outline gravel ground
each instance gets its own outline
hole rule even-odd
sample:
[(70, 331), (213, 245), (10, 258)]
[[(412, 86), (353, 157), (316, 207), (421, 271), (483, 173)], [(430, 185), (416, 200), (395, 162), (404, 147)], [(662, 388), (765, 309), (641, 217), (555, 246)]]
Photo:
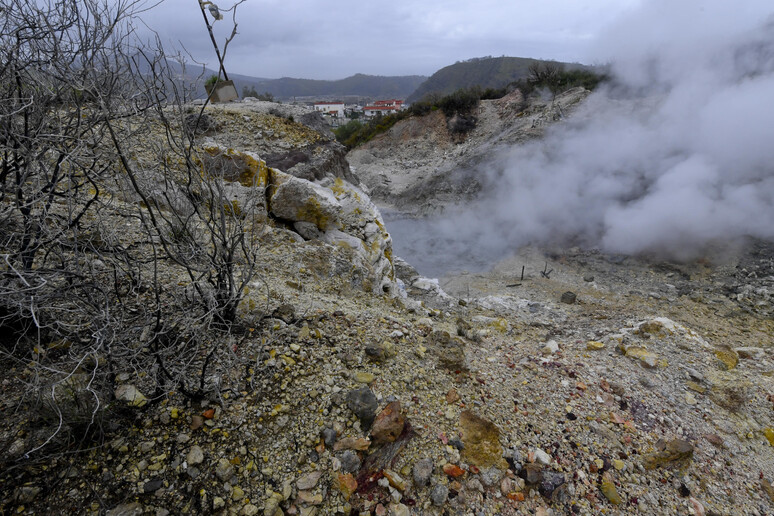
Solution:
[[(574, 249), (527, 249), (483, 273), (461, 273), (434, 281), (412, 275), (410, 266), (399, 267), (409, 298), (374, 297), (353, 286), (347, 251), (315, 241), (304, 242), (279, 224), (264, 233), (259, 278), (242, 306), (245, 315), (263, 314), (233, 349), (232, 361), (220, 369), (219, 389), (197, 402), (173, 392), (153, 404), (116, 410), (100, 441), (84, 453), (58, 453), (30, 462), (10, 460), (24, 435), (12, 436), (3, 450), (6, 466), (0, 477), (0, 514), (237, 514), (241, 515), (440, 514), (772, 514), (774, 510), (774, 359), (772, 247), (755, 243), (742, 257), (719, 263), (672, 264)], [(4, 371), (2, 407), (5, 438), (13, 427), (16, 407), (11, 371)]]

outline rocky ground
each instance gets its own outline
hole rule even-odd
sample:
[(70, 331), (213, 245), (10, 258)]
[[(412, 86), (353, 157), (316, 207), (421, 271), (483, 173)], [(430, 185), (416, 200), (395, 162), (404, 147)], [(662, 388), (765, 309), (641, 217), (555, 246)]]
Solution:
[[(351, 222), (336, 229), (378, 246), (365, 255), (327, 236), (333, 231), (283, 220), (269, 223), (262, 237), (261, 271), (242, 308), (253, 324), (233, 348), (232, 369), (222, 373), (232, 380), (196, 403), (175, 392), (146, 405), (116, 400), (115, 418), (92, 448), (80, 453), (58, 452), (33, 461), (24, 460), (26, 429), (17, 427), (13, 378), (25, 372), (4, 370), (2, 407), (4, 437), (17, 430), (3, 450), (0, 512), (26, 514), (236, 514), (241, 515), (406, 514), (770, 514), (774, 512), (774, 319), (774, 249), (759, 242), (726, 263), (674, 264), (576, 249), (526, 249), (485, 273), (461, 273), (439, 280), (422, 279), (410, 265), (389, 256), (387, 239), (358, 233)], [(261, 158), (283, 141), (281, 153), (302, 152), (314, 157), (334, 150), (324, 137), (311, 136), (294, 120), (239, 105), (209, 112), (239, 153), (261, 145)], [(310, 165), (297, 175), (320, 176), (346, 212), (354, 188), (340, 172), (319, 171)], [(394, 276), (355, 264), (386, 257), (395, 264)], [(375, 274), (397, 287), (385, 294), (364, 279)]]
[(349, 152), (347, 159), (375, 202), (384, 207), (410, 215), (428, 215), (442, 212), (447, 205), (465, 202), (484, 188), (483, 177), (477, 167), (491, 158), (492, 151), (499, 146), (519, 144), (542, 136), (547, 129), (571, 116), (590, 93), (582, 88), (574, 88), (556, 96), (533, 96), (525, 100), (518, 89), (499, 100), (483, 100), (475, 111), (476, 126), (463, 138), (449, 131), (452, 120), (447, 120), (442, 111), (434, 111), (428, 116), (401, 121), (388, 131), (369, 142)]

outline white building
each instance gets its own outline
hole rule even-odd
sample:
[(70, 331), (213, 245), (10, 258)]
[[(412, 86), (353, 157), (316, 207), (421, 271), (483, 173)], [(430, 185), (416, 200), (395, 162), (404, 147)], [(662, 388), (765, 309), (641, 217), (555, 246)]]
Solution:
[(392, 99), (387, 100), (379, 100), (370, 105), (364, 106), (363, 111), (366, 117), (375, 116), (380, 113), (384, 115), (396, 113), (404, 108), (404, 103), (402, 100)]
[(335, 117), (344, 117), (345, 113), (344, 112), (345, 107), (344, 103), (340, 102), (318, 102), (314, 104), (314, 109), (323, 113), (324, 114)]

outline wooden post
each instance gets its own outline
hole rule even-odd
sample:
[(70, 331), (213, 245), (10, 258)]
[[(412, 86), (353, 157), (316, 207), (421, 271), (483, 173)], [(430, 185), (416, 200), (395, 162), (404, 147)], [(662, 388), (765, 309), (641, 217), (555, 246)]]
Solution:
[(216, 53), (219, 63), (220, 69), (222, 72), (224, 80), (229, 80), (226, 72), (220, 52), (210, 24), (206, 15), (204, 7), (204, 3), (198, 0), (199, 4), (203, 17)]

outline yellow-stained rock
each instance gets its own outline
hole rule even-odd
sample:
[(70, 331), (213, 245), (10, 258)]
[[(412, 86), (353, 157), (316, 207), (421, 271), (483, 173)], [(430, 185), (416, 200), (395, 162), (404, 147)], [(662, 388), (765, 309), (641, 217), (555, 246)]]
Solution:
[(507, 464), (503, 458), (503, 451), (499, 441), (500, 432), (495, 424), (476, 415), (467, 409), (460, 414), (460, 431), (464, 447), (462, 451), (462, 458), (467, 462), (482, 468), (497, 467), (501, 469), (507, 469)]
[(771, 446), (774, 446), (774, 428), (769, 427), (764, 429), (764, 434), (768, 441)]
[(600, 490), (610, 503), (616, 505), (620, 504), (624, 501), (618, 493), (613, 480), (609, 473), (604, 473), (601, 480), (600, 485)]
[(734, 369), (738, 365), (739, 359), (739, 355), (734, 351), (730, 349), (723, 350), (719, 350), (714, 353), (716, 357), (720, 363), (720, 367), (725, 370), (730, 370)]

